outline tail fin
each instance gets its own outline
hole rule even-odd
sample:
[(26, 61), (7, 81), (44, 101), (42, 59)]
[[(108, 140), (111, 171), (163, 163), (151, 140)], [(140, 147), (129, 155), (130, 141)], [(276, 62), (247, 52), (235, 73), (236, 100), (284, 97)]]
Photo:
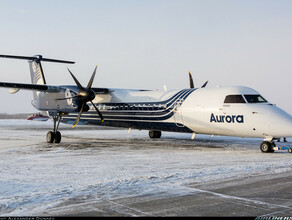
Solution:
[[(40, 55), (35, 55), (36, 59), (32, 60), (28, 60), (30, 71), (31, 76), (31, 80), (32, 84), (37, 84), (42, 85), (46, 84), (46, 82), (43, 71), (41, 63), (42, 56)], [(35, 106), (36, 106), (37, 99), (39, 92), (40, 91), (33, 91), (33, 98), (32, 105)]]
[(41, 63), (41, 58), (43, 58), (39, 55), (38, 55), (39, 59), (32, 60), (28, 60), (30, 69), (31, 76), (31, 80), (32, 84), (37, 84), (42, 85), (46, 84), (46, 82), (43, 71)]
[[(40, 55), (38, 55), (31, 57), (24, 56), (4, 55), (0, 55), (0, 58), (8, 58), (17, 59), (28, 60), (30, 69), (32, 85), (33, 84), (43, 85), (46, 84), (46, 79), (45, 81), (44, 73), (42, 68), (41, 61), (51, 62), (62, 63), (73, 64), (76, 62), (70, 61), (59, 60), (53, 59), (44, 58)], [(36, 102), (39, 91), (33, 91), (33, 94), (34, 102)]]

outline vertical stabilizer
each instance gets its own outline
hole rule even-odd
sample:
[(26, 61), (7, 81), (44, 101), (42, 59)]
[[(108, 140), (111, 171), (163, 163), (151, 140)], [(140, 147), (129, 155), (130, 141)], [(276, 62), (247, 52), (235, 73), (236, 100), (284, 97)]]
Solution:
[(46, 84), (46, 83), (42, 67), (41, 62), (42, 57), (39, 55), (37, 56), (35, 56), (39, 58), (40, 59), (31, 60), (27, 61), (29, 62), (30, 71), (31, 75), (31, 80), (32, 84), (38, 84), (42, 85)]
[[(38, 55), (35, 55), (36, 59), (32, 60), (28, 60), (29, 64), (30, 72), (31, 76), (31, 80), (32, 84), (37, 84), (42, 85), (46, 84), (46, 83), (42, 67), (41, 62), (42, 56)], [(36, 106), (37, 99), (38, 97), (39, 91), (33, 91), (33, 98), (32, 105), (35, 106)]]

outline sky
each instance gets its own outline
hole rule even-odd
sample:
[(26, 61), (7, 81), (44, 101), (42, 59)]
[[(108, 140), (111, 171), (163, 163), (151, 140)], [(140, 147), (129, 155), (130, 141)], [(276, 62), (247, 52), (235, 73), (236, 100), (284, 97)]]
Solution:
[[(47, 84), (54, 85), (74, 85), (74, 81), (67, 71), (66, 66), (71, 70), (83, 85), (87, 85), (94, 68), (98, 63), (98, 70), (93, 87), (100, 87), (142, 89), (162, 89), (164, 84), (168, 89), (189, 88), (188, 71), (193, 75), (195, 86), (199, 87), (208, 79), (208, 87), (241, 85), (254, 88), (272, 103), (292, 114), (292, 103), (290, 87), (292, 76), (292, 0), (123, 0), (52, 0), (48, 1), (22, 0), (0, 0), (0, 54), (20, 55), (27, 56), (41, 54), (43, 57), (76, 61), (74, 65), (42, 62)], [(28, 91), (21, 91), (13, 95), (9, 94), (7, 89), (0, 88), (0, 113), (25, 113), (38, 112), (31, 105), (32, 93)], [(0, 59), (0, 82), (30, 83), (30, 75), (27, 61), (20, 60)]]

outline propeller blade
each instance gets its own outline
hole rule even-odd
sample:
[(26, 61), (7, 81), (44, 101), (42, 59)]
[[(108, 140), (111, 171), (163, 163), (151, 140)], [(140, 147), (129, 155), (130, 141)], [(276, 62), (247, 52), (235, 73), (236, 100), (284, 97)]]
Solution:
[(193, 79), (190, 71), (189, 74), (189, 78), (190, 84), (190, 88), (194, 88), (194, 84)]
[(82, 105), (81, 109), (75, 122), (73, 126), (72, 125), (73, 128), (78, 124), (81, 117), (81, 115), (83, 111), (84, 105), (85, 107), (86, 102), (83, 102)]
[(84, 91), (84, 88), (82, 86), (73, 74), (69, 69), (70, 68), (67, 68), (72, 77), (77, 85), (80, 91)]
[(201, 88), (203, 88), (207, 85), (208, 81), (208, 79), (203, 85)]
[(97, 66), (96, 64), (96, 66), (90, 80), (88, 83), (87, 88), (90, 89), (93, 83), (95, 77)]
[(98, 109), (94, 104), (92, 101), (90, 101), (96, 110), (103, 124), (104, 120), (104, 118), (101, 113)]

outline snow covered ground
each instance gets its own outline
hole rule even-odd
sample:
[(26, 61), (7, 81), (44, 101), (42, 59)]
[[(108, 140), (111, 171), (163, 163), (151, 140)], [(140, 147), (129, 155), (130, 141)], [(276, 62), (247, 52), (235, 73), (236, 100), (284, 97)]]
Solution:
[(158, 140), (148, 139), (148, 131), (141, 131), (133, 130), (129, 135), (127, 130), (100, 130), (89, 127), (85, 129), (73, 129), (67, 125), (61, 125), (62, 139), (62, 144), (45, 144), (45, 135), (52, 126), (52, 121), (37, 122), (22, 120), (0, 120), (0, 216), (15, 216), (50, 215), (50, 211), (77, 198), (83, 201), (90, 200), (100, 201), (118, 198), (148, 195), (185, 195), (189, 192), (185, 186), (190, 183), (202, 183), (229, 178), (246, 177), (270, 173), (270, 174), (288, 171), (292, 169), (291, 155), (286, 151), (281, 151), (270, 154), (263, 154), (259, 149), (260, 139), (225, 137), (198, 135), (195, 140), (191, 140), (191, 134), (163, 133), (162, 138)]

